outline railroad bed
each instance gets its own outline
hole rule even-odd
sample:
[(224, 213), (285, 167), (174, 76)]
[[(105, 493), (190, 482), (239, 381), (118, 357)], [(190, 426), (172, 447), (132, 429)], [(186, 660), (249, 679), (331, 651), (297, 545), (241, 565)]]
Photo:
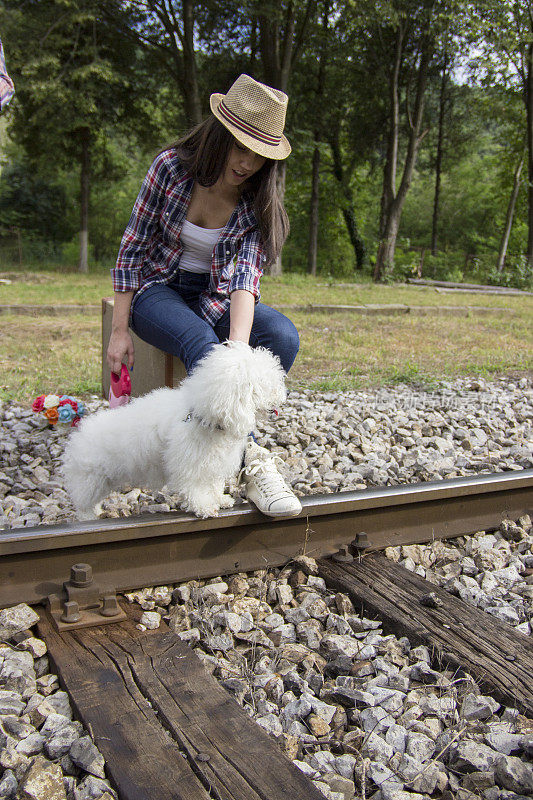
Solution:
[[(172, 498), (135, 492), (110, 498), (106, 518), (83, 526), (64, 524), (72, 512), (54, 472), (63, 441), (55, 432), (36, 432), (33, 418), (16, 406), (1, 404), (3, 459), (0, 486), (4, 530), (0, 538), (0, 607), (23, 601), (33, 604), (60, 590), (74, 562), (88, 561), (103, 592), (126, 591), (125, 622), (58, 633), (41, 607), (34, 639), (24, 632), (36, 619), (32, 610), (0, 653), (0, 716), (9, 730), (0, 734), (0, 800), (17, 794), (39, 800), (109, 800), (118, 788), (120, 797), (333, 798), (373, 797), (377, 800), (475, 800), (514, 800), (530, 793), (531, 765), (531, 575), (530, 486), (532, 394), (530, 382), (468, 380), (445, 384), (431, 393), (408, 390), (319, 396), (292, 392), (279, 424), (263, 426), (260, 440), (282, 454), (296, 492), (305, 494), (303, 518), (273, 524), (243, 504), (207, 523), (177, 513), (125, 515), (172, 508)], [(73, 705), (47, 668), (55, 663)], [(456, 481), (415, 484), (456, 475)], [(31, 528), (32, 521), (61, 524)], [(339, 488), (357, 491), (319, 495)], [(329, 559), (335, 550), (346, 560)]]
[[(135, 520), (103, 520), (65, 527), (7, 530), (0, 541), (0, 606), (21, 600), (34, 603), (60, 591), (66, 564), (90, 562), (103, 594), (153, 583), (153, 575), (165, 575), (165, 586), (128, 594), (125, 622), (57, 632), (44, 610), (36, 627), (79, 718), (100, 750), (96, 756), (90, 739), (71, 723), (34, 746), (62, 753), (51, 766), (39, 754), (32, 768), (51, 779), (58, 760), (66, 770), (70, 799), (101, 798), (103, 769), (121, 798), (299, 798), (344, 800), (363, 795), (403, 800), (442, 796), (466, 800), (483, 790), (488, 800), (507, 800), (533, 792), (533, 771), (529, 762), (533, 747), (532, 638), (415, 573), (412, 544), (498, 528), (497, 537), (526, 557), (533, 543), (527, 511), (533, 507), (533, 472), (529, 471), (304, 498), (302, 518), (273, 523), (246, 507), (205, 522), (180, 513)], [(40, 731), (50, 722), (42, 706), (29, 712), (46, 718)], [(90, 774), (75, 788), (76, 775), (82, 767)], [(399, 547), (405, 565), (394, 562)], [(232, 579), (221, 576), (240, 570)]]

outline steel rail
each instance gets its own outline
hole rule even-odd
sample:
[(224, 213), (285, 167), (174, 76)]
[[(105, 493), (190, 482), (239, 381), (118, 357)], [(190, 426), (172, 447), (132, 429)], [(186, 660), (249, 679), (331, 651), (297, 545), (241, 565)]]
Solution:
[(216, 518), (202, 519), (183, 513), (170, 513), (27, 528), (0, 530), (0, 608), (22, 602), (39, 603), (61, 588), (74, 563), (90, 563), (100, 587), (107, 591), (122, 591), (142, 586), (164, 584), (280, 565), (301, 552), (317, 557), (331, 554), (342, 546), (355, 541), (367, 551), (455, 536), (497, 527), (503, 518), (516, 518), (533, 508), (533, 470), (521, 470), (425, 483), (381, 487), (358, 491), (302, 497), (303, 510), (299, 517), (276, 521), (267, 518), (245, 503), (223, 512)]

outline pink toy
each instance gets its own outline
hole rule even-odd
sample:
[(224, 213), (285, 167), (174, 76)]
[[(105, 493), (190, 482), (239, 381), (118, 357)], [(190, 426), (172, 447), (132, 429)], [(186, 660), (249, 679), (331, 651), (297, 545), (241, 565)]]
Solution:
[(122, 363), (120, 376), (113, 372), (112, 371), (110, 377), (109, 402), (110, 408), (126, 405), (129, 402), (131, 393), (131, 381), (127, 366)]

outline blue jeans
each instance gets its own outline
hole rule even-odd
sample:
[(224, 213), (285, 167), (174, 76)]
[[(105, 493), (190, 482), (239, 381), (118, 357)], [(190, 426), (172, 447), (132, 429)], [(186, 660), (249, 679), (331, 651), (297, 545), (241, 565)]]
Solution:
[[(163, 351), (177, 356), (183, 363), (188, 374), (194, 366), (214, 345), (228, 338), (230, 325), (229, 308), (213, 327), (200, 316), (198, 297), (208, 287), (209, 275), (180, 270), (171, 283), (150, 286), (134, 301), (132, 313), (132, 329), (143, 340)], [(263, 346), (279, 357), (282, 366), (287, 373), (294, 362), (299, 348), (299, 336), (294, 324), (281, 313), (259, 302), (255, 305), (254, 318), (249, 341), (251, 347)]]

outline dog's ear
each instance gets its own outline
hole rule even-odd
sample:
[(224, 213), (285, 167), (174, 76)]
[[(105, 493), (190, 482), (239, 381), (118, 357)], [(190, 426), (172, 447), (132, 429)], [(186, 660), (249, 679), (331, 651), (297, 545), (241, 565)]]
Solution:
[(239, 370), (235, 374), (229, 376), (220, 389), (218, 400), (213, 409), (219, 420), (218, 424), (225, 430), (246, 435), (253, 430), (255, 423), (255, 412), (256, 408), (253, 399), (253, 387), (243, 376)]
[(253, 374), (257, 377), (253, 382), (254, 402), (257, 409), (267, 410), (283, 403), (286, 398), (285, 373), (277, 356), (267, 349), (258, 347), (253, 352)]
[(248, 363), (251, 349), (239, 342), (243, 348), (218, 345), (213, 348), (194, 371), (190, 385), (192, 392), (194, 409), (199, 416), (213, 426), (240, 435), (249, 433), (253, 428), (255, 420), (251, 381), (249, 376)]

